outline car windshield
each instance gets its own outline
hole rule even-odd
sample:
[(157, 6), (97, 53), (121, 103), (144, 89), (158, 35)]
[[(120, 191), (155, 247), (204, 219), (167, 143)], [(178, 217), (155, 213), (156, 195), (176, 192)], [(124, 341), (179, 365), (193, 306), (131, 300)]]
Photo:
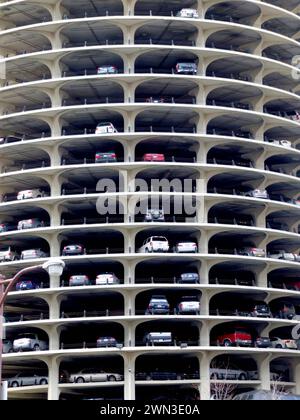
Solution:
[(106, 123), (101, 123), (96, 126), (99, 127), (111, 126), (111, 123), (109, 122), (104, 122)]
[(166, 241), (168, 240), (164, 237), (162, 237), (156, 236), (158, 237), (153, 237), (152, 240), (155, 241)]

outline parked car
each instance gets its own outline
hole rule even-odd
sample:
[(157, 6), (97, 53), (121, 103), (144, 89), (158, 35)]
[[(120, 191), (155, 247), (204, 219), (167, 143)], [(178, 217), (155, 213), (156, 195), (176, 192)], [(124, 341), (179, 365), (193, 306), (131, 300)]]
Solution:
[(173, 343), (172, 333), (170, 332), (151, 332), (147, 334), (144, 337), (143, 341), (146, 346), (153, 345), (172, 345)]
[(237, 311), (236, 314), (239, 316), (247, 316), (263, 318), (268, 318), (272, 317), (272, 314), (268, 305), (269, 304), (263, 303), (265, 302), (260, 303), (256, 303), (248, 302), (245, 303), (241, 302), (240, 305), (239, 303), (240, 307)]
[(296, 350), (298, 349), (297, 345), (296, 340), (290, 339), (282, 339), (278, 337), (271, 337), (271, 343), (273, 348), (289, 349)]
[(86, 250), (85, 249), (82, 245), (76, 244), (71, 244), (73, 245), (68, 245), (63, 248), (62, 255), (65, 256), (84, 255), (86, 254)]
[(182, 273), (176, 280), (177, 283), (181, 284), (190, 283), (194, 284), (195, 283), (199, 283), (200, 281), (199, 275), (198, 273), (188, 272), (186, 273)]
[(272, 345), (271, 341), (269, 337), (257, 337), (254, 342), (254, 346), (258, 348), (268, 348), (272, 347)]
[(70, 375), (69, 378), (69, 382), (74, 383), (81, 383), (100, 382), (104, 382), (108, 381), (110, 382), (119, 381), (123, 381), (123, 375), (122, 375), (118, 373), (106, 372), (100, 369), (94, 368), (85, 368), (87, 369), (83, 369), (76, 373)]
[(300, 280), (288, 279), (284, 284), (285, 288), (291, 290), (295, 290), (300, 291)]
[(277, 303), (276, 307), (275, 305), (274, 316), (275, 318), (292, 320), (293, 319), (295, 318), (296, 314), (295, 306), (291, 303), (282, 301), (282, 302)]
[(14, 250), (10, 247), (7, 248), (9, 249), (1, 250), (0, 253), (0, 262), (7, 262), (19, 260), (20, 258), (19, 254)]
[(16, 230), (16, 226), (11, 224), (12, 223), (0, 223), (0, 233), (4, 233), (10, 231)]
[(165, 156), (164, 154), (152, 153), (146, 153), (148, 154), (144, 154), (142, 159), (144, 160), (142, 161), (159, 162), (165, 162)]
[(192, 8), (184, 8), (177, 12), (176, 16), (178, 17), (195, 18), (199, 18), (199, 15), (197, 10)]
[(106, 272), (108, 273), (103, 273), (98, 275), (96, 278), (96, 285), (107, 285), (105, 284), (111, 285), (120, 284), (120, 280), (115, 274), (111, 272)]
[(31, 259), (43, 258), (47, 258), (49, 254), (47, 253), (46, 253), (40, 249), (31, 249), (29, 250), (25, 250), (21, 252), (21, 258), (22, 260)]
[(176, 65), (175, 69), (175, 73), (177, 74), (192, 75), (197, 75), (198, 69), (197, 64), (193, 62), (178, 62)]
[(297, 255), (291, 252), (288, 252), (284, 250), (279, 250), (277, 251), (272, 251), (268, 256), (269, 258), (276, 259), (291, 261), (297, 261)]
[(117, 74), (118, 72), (118, 68), (116, 66), (112, 65), (105, 65), (103, 66), (99, 66), (97, 69), (97, 73), (98, 75), (109, 74)]
[(151, 314), (169, 314), (170, 310), (170, 306), (167, 299), (165, 295), (153, 295), (151, 298), (148, 306), (145, 313), (146, 315)]
[(33, 351), (46, 350), (48, 349), (48, 345), (46, 341), (40, 340), (38, 335), (34, 333), (22, 333), (18, 335), (18, 337), (13, 342), (13, 348), (14, 352), (23, 351)]
[(165, 222), (165, 220), (164, 211), (161, 209), (148, 209), (146, 215), (145, 213), (144, 221), (147, 222)]
[(146, 98), (146, 102), (151, 103), (164, 103), (169, 101), (167, 97), (161, 96), (151, 96)]
[(142, 247), (139, 248), (138, 252), (141, 253), (163, 252), (168, 252), (169, 250), (169, 243), (168, 241), (165, 237), (161, 236), (151, 236), (153, 237), (148, 237), (143, 243)]
[(31, 280), (23, 280), (19, 282), (17, 282), (16, 286), (16, 290), (19, 291), (30, 290), (39, 289), (39, 285), (35, 282)]
[(47, 196), (47, 194), (44, 190), (40, 189), (28, 189), (30, 190), (26, 190), (20, 191), (17, 195), (17, 200), (33, 199), (37, 198), (41, 198)]
[(247, 380), (248, 376), (247, 372), (239, 369), (232, 368), (228, 367), (230, 368), (210, 368), (210, 379), (227, 380)]
[(72, 275), (69, 279), (69, 285), (70, 287), (81, 286), (85, 286), (93, 284), (87, 275)]
[(252, 335), (246, 329), (242, 328), (237, 328), (223, 333), (218, 336), (216, 341), (218, 345), (227, 347), (232, 346), (251, 347), (252, 345)]
[(117, 162), (117, 156), (115, 152), (97, 152), (95, 156), (95, 163), (108, 163), (108, 162), (112, 163)]
[(291, 141), (283, 139), (282, 140), (274, 139), (268, 139), (267, 142), (277, 145), (283, 146), (284, 147), (291, 148), (292, 146), (292, 145)]
[(200, 315), (200, 302), (197, 296), (184, 296), (178, 304), (176, 308), (176, 312), (178, 315), (189, 314), (193, 314)]
[(38, 218), (31, 218), (33, 219), (28, 219), (19, 221), (18, 224), (18, 230), (30, 229), (34, 229), (43, 227), (45, 224), (46, 223)]
[(182, 380), (183, 376), (182, 374), (174, 372), (174, 371), (161, 370), (157, 368), (156, 370), (145, 372), (137, 372), (135, 376), (136, 380), (148, 380), (146, 381), (155, 380)]
[(250, 313), (252, 317), (267, 318), (271, 318), (272, 316), (269, 305), (263, 302), (264, 303), (257, 303), (253, 306), (252, 307)]
[(266, 253), (264, 249), (260, 248), (252, 247), (246, 247), (242, 248), (237, 251), (239, 255), (256, 257), (260, 257), (264, 258), (266, 257)]
[(46, 376), (39, 375), (32, 373), (19, 373), (13, 377), (7, 379), (8, 385), (8, 387), (14, 387), (28, 386), (43, 385), (47, 385), (48, 383), (48, 377)]
[(174, 250), (176, 253), (196, 253), (198, 252), (198, 248), (196, 243), (194, 242), (178, 242), (175, 247)]
[(97, 340), (97, 348), (110, 347), (117, 347), (118, 342), (117, 342), (116, 338), (108, 336), (103, 336), (105, 337), (99, 337)]
[(269, 199), (269, 195), (267, 191), (268, 190), (262, 189), (253, 189), (255, 190), (251, 190), (244, 193), (245, 196), (248, 197), (264, 199)]
[(116, 133), (117, 131), (113, 124), (110, 122), (102, 122), (97, 125), (95, 132), (95, 134), (101, 134), (112, 133)]
[(12, 341), (7, 339), (3, 339), (2, 342), (2, 352), (3, 354), (12, 353), (13, 351), (13, 345)]

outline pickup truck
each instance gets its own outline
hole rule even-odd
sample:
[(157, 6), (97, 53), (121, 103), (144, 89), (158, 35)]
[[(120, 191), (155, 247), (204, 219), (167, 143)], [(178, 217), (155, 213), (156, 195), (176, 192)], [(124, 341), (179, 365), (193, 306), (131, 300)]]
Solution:
[(24, 334), (19, 334), (17, 338), (13, 342), (13, 348), (14, 352), (23, 351), (35, 351), (46, 350), (48, 349), (48, 345), (46, 341), (40, 340), (37, 334), (33, 333), (22, 333)]

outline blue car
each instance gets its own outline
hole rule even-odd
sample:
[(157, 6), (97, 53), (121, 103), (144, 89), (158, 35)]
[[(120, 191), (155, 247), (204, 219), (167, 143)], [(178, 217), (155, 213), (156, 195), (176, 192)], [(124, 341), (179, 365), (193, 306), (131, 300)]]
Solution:
[(25, 281), (21, 281), (16, 284), (16, 290), (18, 291), (31, 290), (38, 289), (39, 287), (36, 283), (30, 280), (23, 280)]

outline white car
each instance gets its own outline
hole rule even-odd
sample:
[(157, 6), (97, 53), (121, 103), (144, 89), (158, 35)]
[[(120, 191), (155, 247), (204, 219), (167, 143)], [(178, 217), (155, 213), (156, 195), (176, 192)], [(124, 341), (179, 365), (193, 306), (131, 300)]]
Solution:
[(123, 381), (123, 377), (121, 374), (117, 373), (105, 372), (101, 370), (94, 368), (86, 368), (74, 374), (71, 374), (69, 378), (69, 382), (73, 383), (104, 382), (108, 381), (112, 382), (119, 381)]
[(297, 261), (297, 255), (291, 252), (288, 252), (284, 250), (280, 250), (276, 251), (273, 251), (273, 252), (269, 254), (269, 258), (276, 259), (291, 261)]
[(248, 379), (248, 375), (245, 371), (237, 369), (224, 368), (211, 368), (210, 371), (210, 378), (212, 379), (227, 380), (246, 380)]
[(188, 296), (186, 297), (182, 297), (182, 299), (178, 305), (177, 304), (176, 313), (179, 314), (195, 314), (200, 315), (200, 303), (196, 296)]
[(174, 251), (177, 253), (196, 253), (198, 252), (198, 248), (196, 243), (194, 242), (180, 242), (176, 244)]
[(104, 274), (99, 274), (96, 278), (96, 285), (103, 285), (110, 284), (108, 285), (120, 284), (120, 279), (113, 273), (102, 273)]
[(26, 386), (43, 385), (47, 385), (48, 383), (48, 379), (46, 376), (42, 376), (34, 374), (24, 374), (18, 373), (17, 375), (8, 379), (7, 378), (8, 383), (8, 387), (17, 387)]
[(48, 349), (48, 345), (46, 341), (40, 340), (37, 334), (33, 333), (24, 333), (18, 335), (18, 338), (13, 341), (13, 348), (14, 352), (23, 351), (35, 351), (46, 350)]
[(289, 148), (293, 147), (292, 146), (292, 143), (288, 140), (283, 139), (281, 140), (270, 139), (269, 141), (268, 139), (268, 142), (273, 144), (283, 146)]
[(28, 189), (30, 190), (26, 190), (20, 191), (17, 195), (17, 200), (19, 200), (32, 199), (45, 197), (47, 194), (46, 192), (40, 189)]
[(184, 8), (180, 10), (176, 15), (178, 17), (196, 18), (199, 18), (199, 15), (197, 10), (192, 8)]
[(96, 134), (116, 133), (118, 132), (117, 130), (112, 123), (108, 122), (102, 122), (104, 123), (99, 123), (96, 128), (95, 133)]
[(169, 244), (168, 239), (162, 236), (154, 236), (147, 238), (143, 243), (142, 248), (141, 246), (137, 252), (142, 253), (163, 252), (168, 252), (169, 250)]
[(282, 339), (278, 337), (271, 337), (270, 339), (273, 348), (287, 349), (291, 349), (296, 350), (298, 349), (297, 345), (296, 340), (292, 339)]
[(47, 256), (49, 255), (40, 249), (32, 249), (30, 250), (25, 250), (21, 252), (21, 259), (23, 260), (30, 259), (45, 258), (49, 257)]
[(245, 193), (245, 196), (248, 197), (264, 199), (269, 199), (269, 195), (267, 191), (268, 190), (262, 189), (253, 189), (255, 190), (251, 190)]
[(6, 250), (1, 250), (0, 253), (0, 262), (11, 261), (15, 261), (20, 259), (18, 254), (10, 247)]

